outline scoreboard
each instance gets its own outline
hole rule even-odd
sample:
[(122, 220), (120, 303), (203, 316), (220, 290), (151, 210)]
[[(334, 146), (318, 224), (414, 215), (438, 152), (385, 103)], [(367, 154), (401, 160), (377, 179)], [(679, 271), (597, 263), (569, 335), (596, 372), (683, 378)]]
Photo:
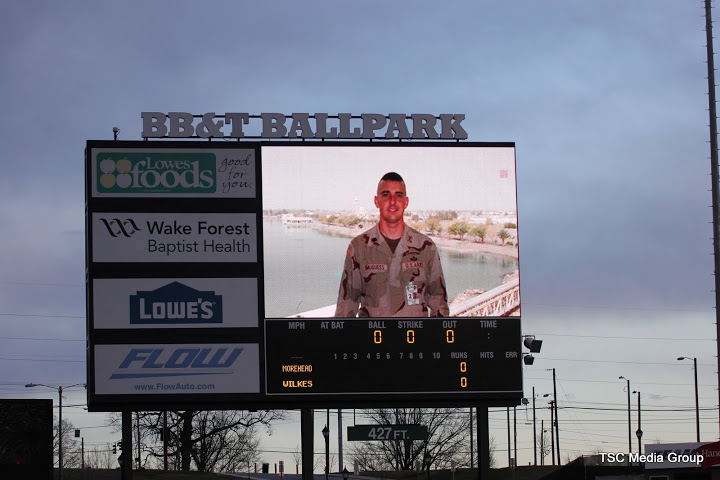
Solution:
[[(413, 142), (386, 144), (351, 142), (306, 142), (88, 141), (86, 152), (86, 233), (88, 362), (88, 406), (91, 411), (175, 409), (200, 409), (329, 407), (465, 405), (480, 402), (490, 405), (515, 405), (522, 397), (522, 331), (518, 305), (512, 316), (486, 311), (478, 316), (435, 318), (328, 318), (319, 312), (336, 298), (346, 242), (364, 229), (348, 230), (341, 253), (329, 255), (331, 262), (294, 267), (317, 245), (295, 247), (286, 241), (268, 241), (268, 221), (279, 221), (268, 212), (284, 208), (321, 212), (298, 220), (317, 224), (322, 213), (351, 209), (366, 229), (372, 226), (372, 200), (380, 171), (396, 170), (406, 178), (410, 203), (418, 222), (434, 211), (457, 210), (479, 225), (491, 215), (516, 230), (515, 144)], [(476, 264), (462, 268), (467, 288), (485, 274)], [(491, 284), (501, 286), (502, 277), (492, 277)], [(315, 299), (314, 286), (324, 294)]]
[(385, 318), (381, 319), (327, 319), (290, 320), (270, 319), (266, 321), (266, 362), (267, 392), (269, 396), (357, 395), (380, 394), (385, 396), (419, 394), (436, 397), (445, 395), (498, 397), (522, 390), (519, 376), (514, 374), (522, 365), (518, 341), (521, 336), (519, 322), (509, 318), (451, 318), (407, 319)]

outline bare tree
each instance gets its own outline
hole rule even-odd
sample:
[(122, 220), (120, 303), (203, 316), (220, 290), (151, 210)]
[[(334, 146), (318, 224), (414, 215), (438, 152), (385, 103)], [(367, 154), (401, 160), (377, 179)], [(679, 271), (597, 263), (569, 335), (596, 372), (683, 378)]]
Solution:
[(495, 456), (497, 446), (496, 445), (496, 441), (494, 436), (490, 436), (489, 439), (489, 467), (493, 469), (496, 465), (497, 460), (496, 459), (496, 454)]
[(108, 443), (102, 446), (97, 446), (90, 449), (86, 449), (85, 454), (85, 466), (90, 468), (103, 469), (112, 469), (118, 467), (118, 456), (112, 453), (112, 445)]
[[(142, 438), (141, 450), (144, 454), (143, 460), (145, 464), (151, 459), (163, 462), (163, 435), (167, 436), (168, 454), (170, 463), (178, 463), (182, 471), (189, 471), (192, 464), (200, 471), (210, 471), (213, 466), (217, 469), (227, 471), (237, 464), (246, 464), (257, 460), (260, 441), (257, 434), (257, 428), (264, 427), (270, 432), (272, 421), (281, 419), (285, 413), (279, 411), (167, 411), (167, 430), (163, 429), (164, 417), (162, 412), (143, 412), (139, 415)], [(113, 423), (118, 425), (118, 420), (115, 416)]]
[(544, 459), (547, 455), (551, 453), (551, 441), (548, 430), (543, 430), (540, 435), (537, 439), (537, 447), (539, 455), (541, 460), (541, 464), (545, 464)]
[[(415, 467), (415, 462), (428, 454), (432, 457), (432, 465), (439, 468), (448, 468), (452, 459), (459, 466), (470, 466), (469, 443), (469, 416), (461, 409), (433, 408), (401, 408), (397, 409), (379, 409), (367, 410), (363, 413), (376, 425), (418, 425), (427, 426), (429, 437), (425, 440), (399, 440), (364, 442), (350, 447), (350, 459), (358, 461), (364, 471), (385, 469), (410, 470)], [(427, 468), (423, 463), (422, 469)]]
[[(64, 468), (74, 468), (81, 466), (81, 457), (78, 442), (73, 438), (75, 427), (68, 419), (63, 419), (62, 424), (62, 435), (63, 465)], [(59, 465), (59, 430), (58, 419), (55, 415), (53, 418), (53, 439), (54, 465)]]

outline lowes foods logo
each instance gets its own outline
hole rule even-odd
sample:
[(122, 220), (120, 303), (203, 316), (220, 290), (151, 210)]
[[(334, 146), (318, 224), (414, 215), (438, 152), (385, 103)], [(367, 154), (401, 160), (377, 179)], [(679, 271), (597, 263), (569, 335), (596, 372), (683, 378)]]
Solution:
[(222, 295), (216, 295), (214, 291), (200, 291), (178, 282), (173, 282), (167, 285), (152, 291), (139, 291), (134, 295), (130, 295), (130, 324), (159, 324), (222, 323)]
[(186, 376), (202, 376), (235, 373), (230, 369), (244, 349), (240, 347), (231, 348), (225, 347), (199, 347), (152, 348), (132, 348), (109, 379), (131, 379)]
[(131, 194), (154, 193), (216, 193), (216, 155), (211, 153), (113, 153), (97, 154), (97, 175), (96, 184), (99, 193), (122, 193)]

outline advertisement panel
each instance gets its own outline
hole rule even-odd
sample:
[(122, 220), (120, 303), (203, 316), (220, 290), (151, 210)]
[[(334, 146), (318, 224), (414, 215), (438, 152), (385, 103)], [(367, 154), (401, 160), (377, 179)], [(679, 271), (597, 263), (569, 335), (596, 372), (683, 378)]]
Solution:
[(259, 348), (258, 344), (168, 344), (96, 345), (94, 362), (95, 368), (95, 394), (100, 395), (116, 394), (121, 395), (171, 395), (194, 394), (254, 393), (260, 392)]
[(99, 262), (257, 262), (257, 248), (256, 215), (252, 213), (122, 213), (93, 213), (92, 218), (93, 244), (93, 261)]
[(229, 149), (196, 148), (192, 149), (173, 149), (153, 147), (145, 148), (105, 148), (92, 150), (91, 167), (92, 197), (126, 197), (131, 196), (156, 198), (165, 197), (196, 198), (200, 197), (223, 198), (254, 198), (256, 194), (255, 161), (254, 149), (241, 148)]
[(166, 278), (134, 279), (95, 279), (93, 283), (94, 311), (94, 329), (161, 328), (241, 328), (258, 327), (258, 313), (257, 278), (188, 278), (170, 279)]

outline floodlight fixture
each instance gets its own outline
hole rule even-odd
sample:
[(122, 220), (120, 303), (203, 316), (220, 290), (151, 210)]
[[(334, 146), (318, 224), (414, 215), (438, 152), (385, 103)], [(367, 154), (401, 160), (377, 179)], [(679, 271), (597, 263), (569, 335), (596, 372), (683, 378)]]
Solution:
[(531, 353), (540, 353), (542, 345), (542, 340), (537, 340), (534, 335), (528, 335), (524, 337), (523, 343), (525, 347), (529, 349)]

